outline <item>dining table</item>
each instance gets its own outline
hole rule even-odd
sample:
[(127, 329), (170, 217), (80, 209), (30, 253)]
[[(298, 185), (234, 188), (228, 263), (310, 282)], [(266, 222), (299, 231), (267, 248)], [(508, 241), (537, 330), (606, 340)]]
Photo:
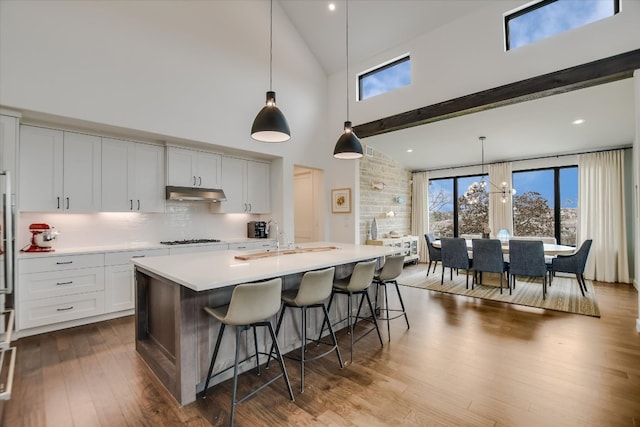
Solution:
[[(563, 254), (571, 254), (575, 252), (576, 248), (572, 246), (555, 244), (548, 243), (544, 243), (544, 254), (547, 256), (553, 256)], [(502, 241), (501, 244), (503, 253), (508, 254), (509, 252), (509, 243)], [(466, 239), (466, 245), (468, 250), (472, 251), (472, 239)], [(438, 239), (433, 242), (433, 246), (437, 248), (441, 248), (441, 241)]]

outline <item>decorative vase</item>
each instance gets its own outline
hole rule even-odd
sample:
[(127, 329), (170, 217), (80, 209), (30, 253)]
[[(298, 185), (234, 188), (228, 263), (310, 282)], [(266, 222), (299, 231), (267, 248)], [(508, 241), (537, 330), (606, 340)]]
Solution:
[(371, 236), (372, 240), (377, 240), (378, 234), (377, 223), (375, 218), (374, 217), (371, 223)]

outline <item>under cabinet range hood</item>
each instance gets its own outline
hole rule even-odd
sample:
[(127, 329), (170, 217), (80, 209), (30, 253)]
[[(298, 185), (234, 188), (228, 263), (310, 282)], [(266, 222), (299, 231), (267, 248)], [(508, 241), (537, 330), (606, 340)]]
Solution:
[(214, 202), (225, 201), (226, 197), (222, 189), (217, 189), (195, 188), (189, 187), (167, 186), (166, 189), (166, 200), (189, 201), (203, 201)]

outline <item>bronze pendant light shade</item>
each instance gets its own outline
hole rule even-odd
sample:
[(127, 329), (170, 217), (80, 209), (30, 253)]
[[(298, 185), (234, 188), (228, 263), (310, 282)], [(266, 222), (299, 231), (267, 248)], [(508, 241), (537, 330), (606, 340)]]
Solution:
[(290, 128), (284, 115), (276, 105), (276, 95), (272, 88), (273, 28), (273, 0), (271, 0), (270, 7), (270, 47), (269, 90), (266, 94), (266, 104), (259, 112), (254, 120), (251, 131), (251, 137), (256, 140), (264, 142), (283, 142), (290, 139)]
[(341, 159), (357, 159), (363, 156), (362, 146), (358, 138), (353, 131), (351, 121), (349, 121), (349, 52), (348, 33), (348, 0), (345, 0), (345, 18), (346, 50), (346, 84), (347, 94), (346, 98), (347, 116), (347, 120), (344, 124), (344, 132), (340, 137), (337, 142), (334, 149), (334, 158)]

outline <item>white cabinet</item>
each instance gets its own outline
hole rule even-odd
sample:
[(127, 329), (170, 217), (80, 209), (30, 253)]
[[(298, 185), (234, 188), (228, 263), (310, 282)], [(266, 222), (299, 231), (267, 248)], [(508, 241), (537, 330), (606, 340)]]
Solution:
[(104, 253), (78, 255), (56, 256), (28, 259), (20, 259), (18, 263), (19, 277), (17, 293), (18, 299), (18, 305), (17, 309), (19, 330), (98, 315), (104, 313)]
[(225, 193), (227, 200), (212, 205), (212, 211), (223, 213), (270, 213), (270, 164), (268, 163), (231, 157), (222, 157), (222, 188)]
[(418, 236), (408, 236), (393, 238), (385, 238), (374, 240), (366, 240), (366, 245), (372, 245), (392, 247), (397, 248), (397, 251), (393, 255), (402, 254), (406, 255), (405, 256), (404, 262), (418, 262), (419, 257), (418, 254)]
[(105, 254), (105, 288), (104, 295), (105, 313), (109, 313), (126, 310), (130, 310), (134, 308), (135, 294), (134, 268), (130, 261), (133, 258), (152, 256), (156, 256), (169, 255), (169, 249), (156, 249), (152, 250), (146, 250), (128, 251), (108, 253)]
[(16, 155), (18, 128), (18, 118), (10, 116), (0, 115), (0, 171), (10, 171), (12, 183), (12, 188), (16, 188), (16, 184), (17, 178), (15, 173), (16, 169)]
[(229, 243), (229, 250), (267, 250), (276, 248), (276, 241), (271, 239), (259, 239), (261, 240), (248, 241)]
[(224, 243), (219, 243), (210, 245), (204, 244), (205, 245), (187, 246), (172, 246), (169, 250), (169, 255), (178, 255), (194, 253), (209, 252), (213, 251), (228, 250), (228, 244)]
[(103, 138), (102, 143), (102, 211), (113, 212), (164, 212), (164, 147), (154, 145), (122, 140)]
[(20, 190), (19, 203), (21, 211), (52, 211), (93, 212), (101, 210), (101, 137), (30, 126), (21, 126), (20, 131), (20, 155), (19, 180)]
[(203, 151), (174, 147), (167, 147), (167, 185), (173, 186), (211, 188), (220, 188), (221, 176), (221, 156), (217, 154)]

